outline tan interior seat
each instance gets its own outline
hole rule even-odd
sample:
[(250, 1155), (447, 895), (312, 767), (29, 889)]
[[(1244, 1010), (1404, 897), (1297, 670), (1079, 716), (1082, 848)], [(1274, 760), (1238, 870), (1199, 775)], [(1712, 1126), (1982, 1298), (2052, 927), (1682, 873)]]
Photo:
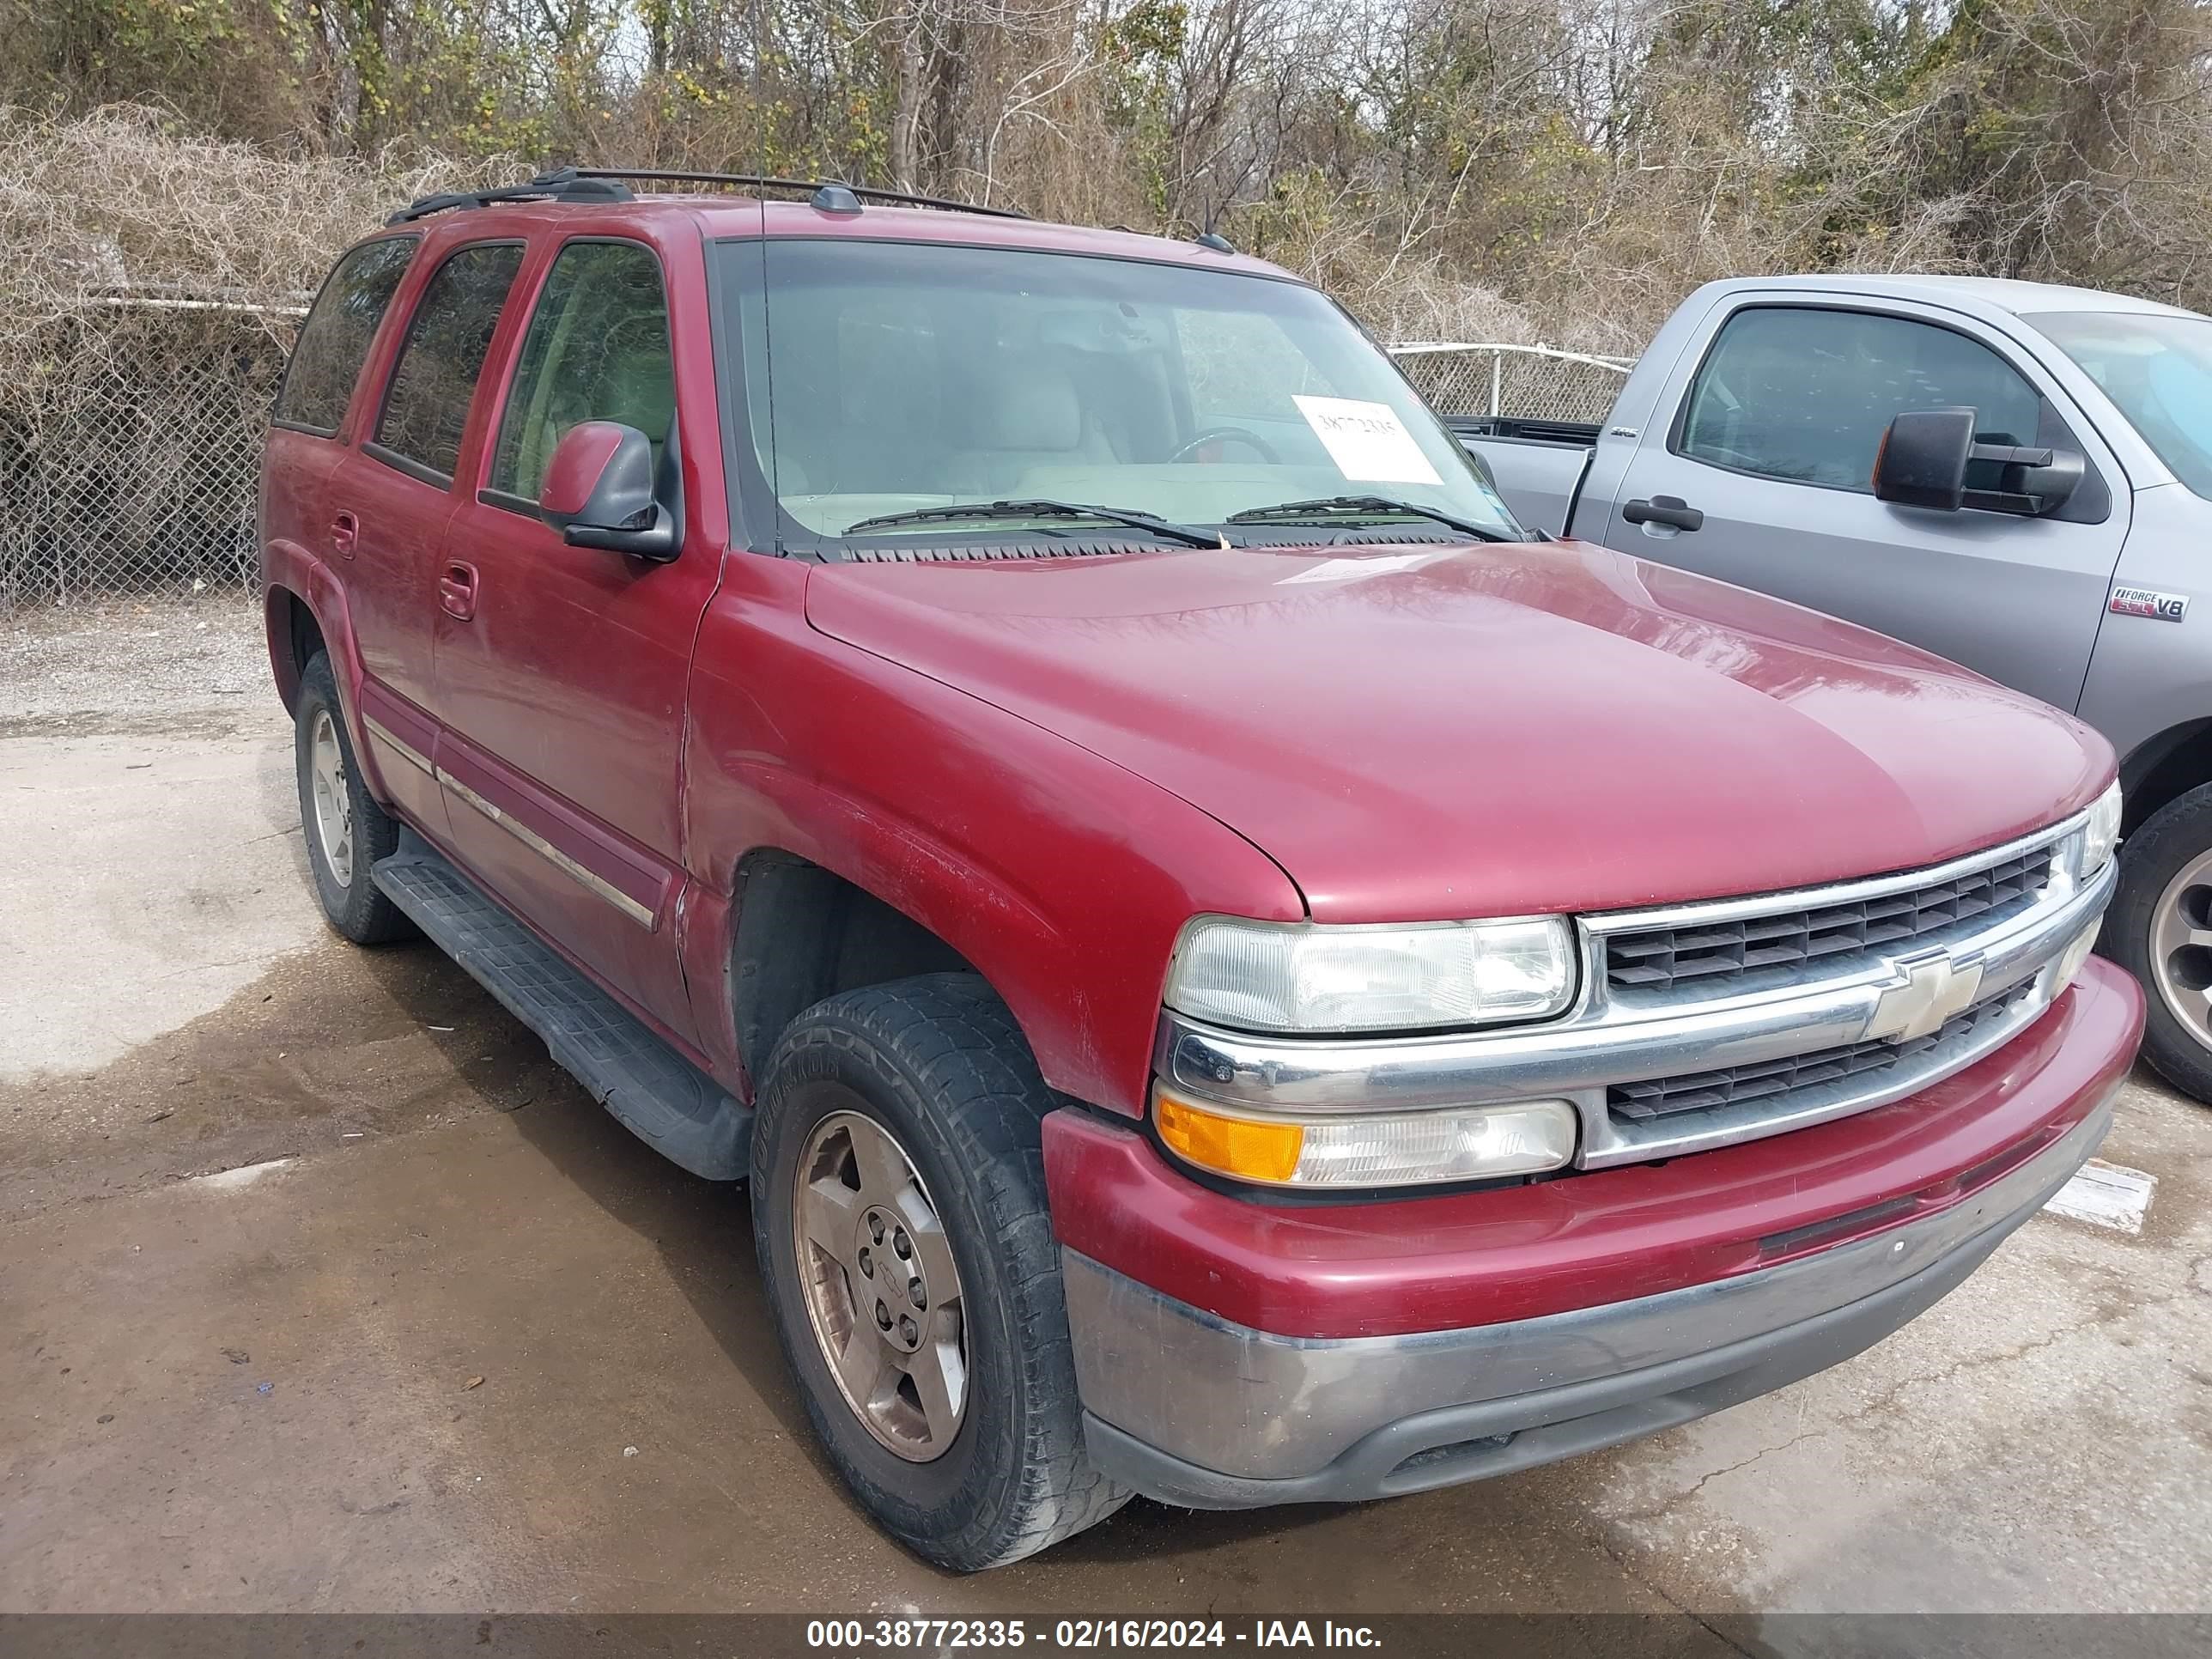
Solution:
[(1023, 476), (1033, 468), (1095, 463), (1109, 465), (1116, 459), (1114, 448), (1096, 421), (1085, 410), (1071, 375), (1054, 365), (1018, 368), (1003, 362), (966, 376), (960, 404), (962, 428), (945, 462), (945, 489), (957, 495), (996, 498), (1018, 489)]

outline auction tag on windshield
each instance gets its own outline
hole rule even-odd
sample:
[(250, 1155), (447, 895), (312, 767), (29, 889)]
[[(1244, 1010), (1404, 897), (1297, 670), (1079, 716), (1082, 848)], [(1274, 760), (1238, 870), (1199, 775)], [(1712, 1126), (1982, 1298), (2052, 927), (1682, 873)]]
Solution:
[(1439, 485), (1442, 479), (1393, 408), (1382, 403), (1295, 394), (1293, 401), (1344, 477), (1349, 481)]

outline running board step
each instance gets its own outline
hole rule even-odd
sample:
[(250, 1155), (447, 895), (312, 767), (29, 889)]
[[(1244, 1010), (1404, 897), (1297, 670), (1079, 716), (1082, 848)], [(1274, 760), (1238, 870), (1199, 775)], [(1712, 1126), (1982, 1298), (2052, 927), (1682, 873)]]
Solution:
[(544, 1041), (554, 1060), (574, 1076), (618, 1121), (678, 1166), (713, 1181), (738, 1180), (746, 1175), (751, 1112), (543, 942), (413, 832), (405, 831), (397, 852), (373, 866), (375, 884), (437, 945)]

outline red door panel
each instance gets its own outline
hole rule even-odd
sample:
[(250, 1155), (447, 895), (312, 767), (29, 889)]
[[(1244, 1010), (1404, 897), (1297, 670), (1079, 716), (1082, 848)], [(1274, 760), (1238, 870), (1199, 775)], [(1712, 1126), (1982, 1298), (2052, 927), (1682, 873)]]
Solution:
[[(423, 482), (367, 454), (354, 453), (337, 467), (324, 495), (327, 511), (314, 544), (340, 565), (365, 677), (414, 704), (426, 703), (430, 696), (432, 640), (429, 618), (437, 607), (436, 563), (454, 499), (446, 488)], [(353, 551), (346, 556), (339, 544), (349, 538)]]
[(675, 942), (672, 900), (681, 878), (680, 760), (691, 643), (714, 583), (717, 561), (702, 547), (668, 565), (651, 566), (618, 555), (570, 547), (534, 517), (482, 502), (465, 502), (451, 520), (441, 570), (465, 565), (471, 574), (465, 617), (447, 603), (435, 613), (438, 714), (444, 730), (437, 761), (447, 770), (452, 842), (463, 859), (543, 933), (636, 1002), (668, 1030), (689, 1041), (696, 1031)]
[(374, 769), (387, 801), (398, 806), (400, 815), (440, 842), (445, 842), (448, 832), (446, 798), (434, 775), (437, 725), (428, 714), (374, 678), (364, 678), (361, 700), (361, 728)]

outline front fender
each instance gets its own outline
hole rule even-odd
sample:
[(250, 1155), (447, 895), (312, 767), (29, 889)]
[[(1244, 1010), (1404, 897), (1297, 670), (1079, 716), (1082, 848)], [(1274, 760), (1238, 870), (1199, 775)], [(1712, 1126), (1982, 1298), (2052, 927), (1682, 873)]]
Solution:
[[(738, 556), (701, 631), (693, 681), (685, 811), (691, 871), (716, 895), (732, 894), (738, 862), (754, 848), (781, 848), (832, 871), (936, 933), (981, 971), (1012, 1008), (1054, 1089), (1133, 1116), (1144, 1111), (1164, 978), (1176, 936), (1188, 917), (1205, 911), (1297, 921), (1305, 908), (1290, 878), (1248, 841), (1168, 791), (1018, 716), (807, 627), (798, 602), (805, 572), (793, 564)], [(735, 1044), (725, 1014), (714, 1035), (735, 1067)]]

